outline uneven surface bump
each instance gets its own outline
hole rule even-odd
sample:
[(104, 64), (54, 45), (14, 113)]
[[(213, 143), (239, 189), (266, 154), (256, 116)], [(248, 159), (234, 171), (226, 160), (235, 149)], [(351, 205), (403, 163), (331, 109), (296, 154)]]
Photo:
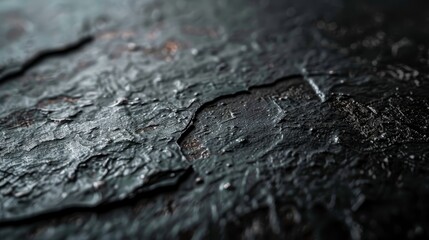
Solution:
[(298, 239), (424, 239), (429, 237), (429, 187), (429, 112), (427, 3), (403, 1), (280, 0), (264, 1), (253, 0), (219, 1), (204, 0), (86, 1), (6, 1), (0, 2), (0, 179), (0, 239), (123, 239), (132, 238), (155, 239), (260, 239), (275, 238)]

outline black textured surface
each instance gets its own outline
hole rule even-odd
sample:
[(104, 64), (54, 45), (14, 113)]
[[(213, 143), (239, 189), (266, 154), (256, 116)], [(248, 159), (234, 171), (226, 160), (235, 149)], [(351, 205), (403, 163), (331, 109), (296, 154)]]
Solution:
[(425, 1), (277, 0), (265, 1), (233, 0), (57, 1), (41, 0), (29, 1), (4, 0), (0, 6), (0, 239), (128, 239), (264, 239), (268, 238), (309, 239), (427, 239), (429, 235), (429, 97), (428, 75), (429, 55), (428, 5)]

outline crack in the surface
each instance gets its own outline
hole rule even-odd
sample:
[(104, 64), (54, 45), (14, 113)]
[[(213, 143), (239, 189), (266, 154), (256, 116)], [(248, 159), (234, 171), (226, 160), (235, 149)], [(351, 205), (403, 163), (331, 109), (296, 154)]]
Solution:
[(74, 42), (61, 47), (55, 48), (53, 49), (43, 50), (31, 57), (19, 66), (9, 70), (5, 69), (0, 71), (0, 83), (2, 83), (24, 75), (28, 70), (37, 65), (43, 61), (49, 58), (68, 54), (78, 50), (89, 44), (94, 40), (94, 36), (85, 36)]
[[(94, 213), (99, 214), (109, 212), (115, 209), (132, 205), (137, 203), (141, 200), (155, 197), (161, 194), (176, 191), (181, 185), (185, 181), (190, 178), (194, 171), (191, 167), (169, 171), (164, 171), (150, 176), (147, 184), (143, 184), (143, 186), (127, 196), (126, 198), (115, 200), (117, 201), (104, 202), (93, 205), (73, 205), (56, 209), (54, 209), (32, 215), (22, 217), (0, 220), (0, 228), (30, 224), (40, 221), (47, 221), (51, 219), (61, 218), (78, 213)], [(173, 173), (175, 177), (170, 177)], [(166, 177), (168, 181), (164, 181)]]
[[(323, 93), (323, 99), (320, 95), (320, 88), (313, 86), (307, 79), (314, 77), (330, 76), (333, 77), (344, 76), (347, 74), (341, 73), (336, 73), (314, 72), (309, 72), (304, 74), (293, 74), (281, 77), (271, 82), (258, 85), (249, 86), (246, 90), (238, 91), (234, 93), (219, 96), (211, 100), (206, 102), (199, 106), (190, 119), (177, 141), (177, 143), (183, 156), (187, 158), (185, 153), (183, 151), (181, 144), (184, 140), (190, 133), (195, 127), (194, 124), (197, 116), (208, 106), (223, 99), (234, 97), (244, 94), (250, 94), (251, 90), (255, 90), (269, 87), (273, 87), (282, 81), (286, 81), (292, 79), (301, 78), (305, 80), (311, 87), (311, 88), (320, 99), (323, 102), (327, 101)], [(314, 85), (316, 84), (313, 82)]]

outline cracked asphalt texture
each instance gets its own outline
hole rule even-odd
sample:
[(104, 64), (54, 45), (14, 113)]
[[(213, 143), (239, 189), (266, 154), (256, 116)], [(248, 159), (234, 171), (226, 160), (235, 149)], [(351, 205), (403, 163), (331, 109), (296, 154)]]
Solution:
[(429, 87), (428, 2), (421, 0), (318, 0), (141, 0), (107, 1), (2, 0), (0, 7), (0, 239), (198, 239), (429, 239)]

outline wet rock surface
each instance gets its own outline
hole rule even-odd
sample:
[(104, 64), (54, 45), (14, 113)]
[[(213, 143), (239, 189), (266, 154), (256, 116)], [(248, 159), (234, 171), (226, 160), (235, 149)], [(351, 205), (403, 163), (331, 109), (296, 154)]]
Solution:
[(4, 239), (118, 239), (137, 238), (152, 239), (257, 239), (276, 238), (299, 239), (424, 239), (429, 238), (429, 137), (428, 32), (427, 28), (429, 9), (425, 1), (295, 1), (158, 0), (132, 1), (7, 1), (0, 2), (0, 180), (0, 236)]

